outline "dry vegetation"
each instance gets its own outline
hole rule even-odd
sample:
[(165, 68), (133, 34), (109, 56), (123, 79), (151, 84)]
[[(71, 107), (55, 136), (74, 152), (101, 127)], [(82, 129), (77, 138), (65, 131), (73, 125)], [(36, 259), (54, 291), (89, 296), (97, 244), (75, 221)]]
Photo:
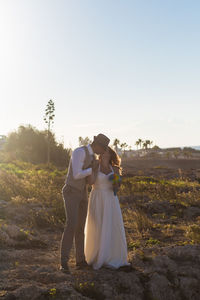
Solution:
[[(200, 230), (200, 185), (198, 180), (180, 177), (168, 179), (143, 175), (124, 178), (119, 194), (128, 244), (129, 256), (133, 269), (130, 273), (118, 272), (111, 270), (102, 269), (98, 271), (89, 270), (85, 271), (75, 270), (73, 254), (70, 261), (72, 273), (68, 275), (63, 274), (58, 271), (59, 261), (59, 245), (65, 218), (61, 190), (67, 170), (61, 171), (52, 166), (48, 169), (43, 165), (34, 165), (17, 161), (12, 163), (0, 163), (0, 170), (0, 299), (8, 299), (100, 299), (134, 299), (139, 300), (192, 299), (197, 300), (200, 296), (198, 285), (200, 278), (199, 270), (200, 258), (199, 254)], [(168, 299), (162, 293), (165, 288)], [(195, 264), (191, 271), (187, 269)], [(184, 265), (187, 272), (183, 270)]]
[(200, 212), (200, 186), (198, 182), (193, 182), (186, 180), (181, 180), (177, 179), (169, 180), (157, 179), (143, 176), (141, 177), (128, 178), (124, 179), (122, 187), (120, 192), (121, 196), (121, 205), (123, 213), (125, 225), (127, 230), (127, 236), (129, 248), (147, 248), (159, 244), (158, 251), (162, 246), (194, 244), (199, 242), (199, 232), (200, 220), (199, 216)]

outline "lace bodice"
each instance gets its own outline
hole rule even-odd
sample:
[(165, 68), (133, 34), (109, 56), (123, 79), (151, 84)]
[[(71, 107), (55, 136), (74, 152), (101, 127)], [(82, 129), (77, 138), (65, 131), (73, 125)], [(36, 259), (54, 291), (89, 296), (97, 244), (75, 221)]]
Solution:
[(112, 183), (109, 179), (109, 176), (114, 173), (112, 166), (111, 165), (111, 169), (112, 171), (108, 174), (107, 175), (103, 173), (99, 170), (98, 171), (97, 177), (94, 186), (93, 184), (93, 189), (107, 189), (112, 190)]

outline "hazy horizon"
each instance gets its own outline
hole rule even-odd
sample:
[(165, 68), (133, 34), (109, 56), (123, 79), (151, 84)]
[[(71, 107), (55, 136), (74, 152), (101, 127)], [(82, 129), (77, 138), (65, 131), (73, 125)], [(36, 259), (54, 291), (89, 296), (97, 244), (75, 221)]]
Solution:
[(47, 102), (52, 98), (55, 103), (55, 123), (53, 129), (58, 140), (64, 143), (65, 147), (77, 147), (79, 136), (91, 138), (101, 132), (109, 136), (112, 142), (116, 138), (135, 148), (134, 142), (139, 138), (151, 140), (161, 148), (199, 145), (200, 107), (200, 61), (199, 57), (200, 49), (200, 21), (199, 17), (200, 5), (199, 1), (152, 1), (118, 1), (66, 0), (0, 0), (0, 36), (2, 45), (0, 49), (0, 97), (1, 105), (0, 134), (6, 135), (20, 126), (30, 124), (40, 130), (45, 128), (43, 117)]

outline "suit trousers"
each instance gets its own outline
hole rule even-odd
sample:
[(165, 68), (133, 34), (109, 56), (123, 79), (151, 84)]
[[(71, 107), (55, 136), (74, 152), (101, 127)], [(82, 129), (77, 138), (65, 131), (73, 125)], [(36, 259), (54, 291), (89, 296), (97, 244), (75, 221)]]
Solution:
[(66, 222), (62, 236), (60, 253), (61, 255), (61, 264), (68, 262), (71, 249), (73, 244), (74, 239), (75, 237), (76, 264), (85, 261), (84, 248), (84, 230), (87, 213), (88, 203), (88, 196), (86, 187), (82, 192), (75, 188), (66, 184), (65, 184), (62, 190), (63, 197), (66, 216)]

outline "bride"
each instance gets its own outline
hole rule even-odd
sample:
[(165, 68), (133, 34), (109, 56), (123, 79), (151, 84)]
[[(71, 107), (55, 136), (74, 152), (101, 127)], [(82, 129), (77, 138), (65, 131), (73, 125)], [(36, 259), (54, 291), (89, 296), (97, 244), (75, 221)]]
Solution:
[(123, 221), (120, 207), (118, 197), (114, 195), (112, 183), (109, 179), (110, 175), (115, 173), (120, 174), (121, 172), (120, 163), (120, 159), (116, 152), (112, 148), (108, 147), (104, 154), (100, 155), (99, 160), (99, 165), (98, 170), (93, 172), (88, 178), (88, 183), (92, 184), (92, 190), (89, 198), (88, 209), (85, 228), (85, 237), (84, 250), (87, 263), (95, 269), (101, 268), (102, 266), (117, 269), (121, 267), (126, 267), (131, 265), (127, 262), (127, 247)]

